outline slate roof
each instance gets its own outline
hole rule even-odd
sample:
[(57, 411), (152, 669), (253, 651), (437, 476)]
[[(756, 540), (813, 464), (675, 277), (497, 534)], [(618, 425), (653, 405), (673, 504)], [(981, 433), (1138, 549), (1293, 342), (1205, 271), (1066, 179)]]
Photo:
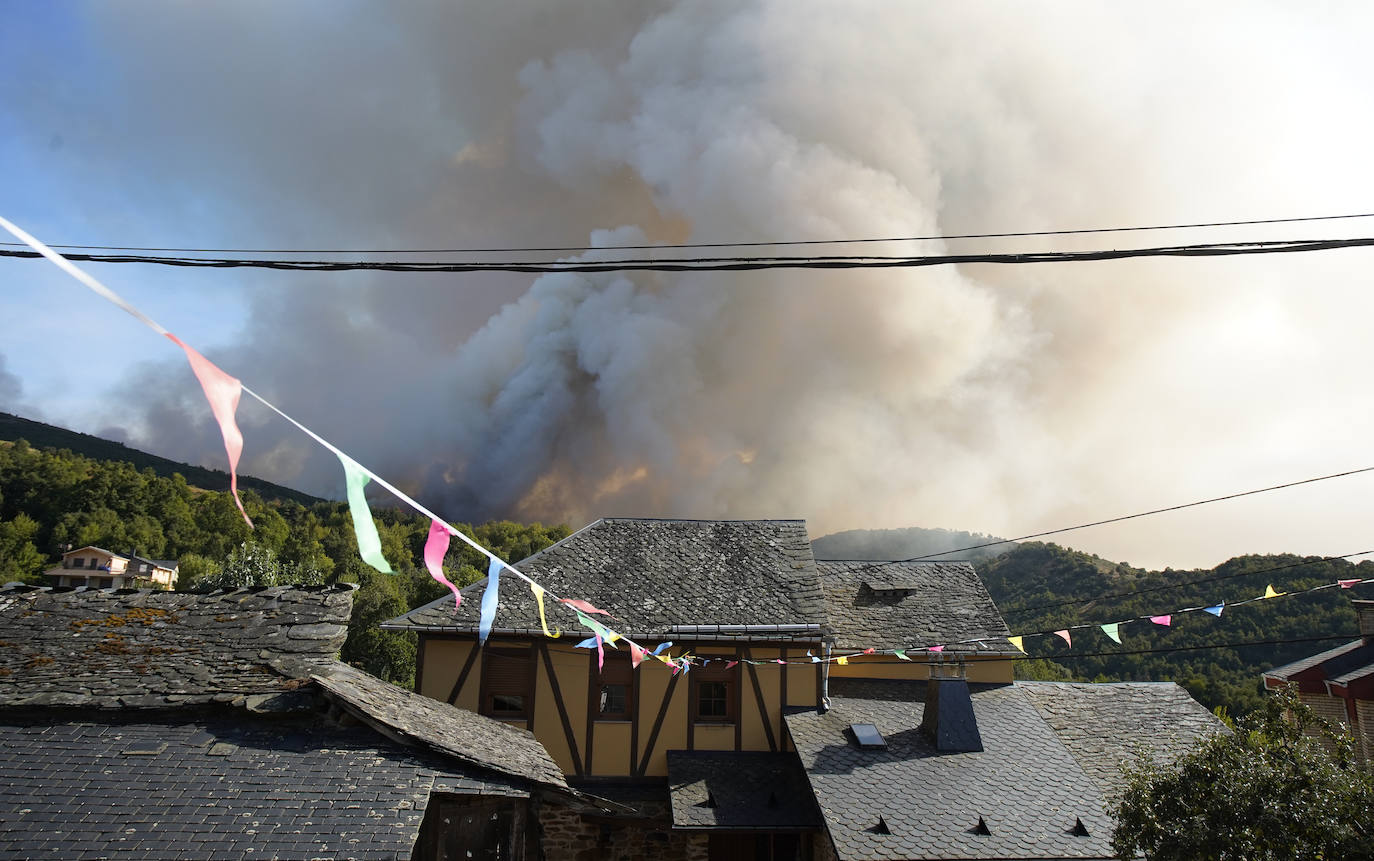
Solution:
[(669, 790), (674, 829), (791, 830), (809, 830), (821, 827), (820, 817), (804, 773), (795, 754), (752, 751), (671, 751), (667, 752)]
[(156, 722), (105, 712), (88, 719), (51, 721), (47, 716), (22, 721), (0, 712), (0, 858), (139, 859), (292, 859), (325, 858), (409, 859), (431, 791), (478, 792), (487, 795), (524, 795), (518, 786), (495, 779), (477, 779), (434, 755), (405, 749), (362, 727), (348, 730), (249, 715), (195, 716)]
[[(666, 636), (673, 625), (728, 625), (825, 624), (825, 609), (804, 520), (715, 521), (608, 518), (597, 521), (544, 550), (514, 564), (550, 592), (587, 601), (617, 618), (610, 627), (628, 636)], [(464, 601), (455, 614), (451, 595), (384, 623), (383, 628), (430, 631), (475, 631), (485, 579), (462, 590)], [(509, 573), (502, 580), (494, 631), (540, 635), (539, 613), (529, 587)], [(547, 601), (549, 626), (579, 631), (573, 611), (551, 600)], [(795, 638), (818, 641), (819, 630)]]
[(1287, 682), (1300, 673), (1314, 669), (1320, 669), (1322, 677), (1332, 679), (1360, 669), (1374, 665), (1374, 640), (1361, 639), (1316, 654), (1264, 672), (1264, 677)]
[(352, 602), (352, 586), (298, 588), (282, 587), (240, 589), (207, 595), (149, 590), (101, 590), (37, 587), (10, 584), (0, 588), (0, 706), (81, 706), (101, 708), (164, 708), (218, 702), (252, 703), (299, 688), (299, 681), (268, 666), (271, 658), (334, 659), (345, 639)]
[(562, 773), (544, 748), (530, 732), (396, 687), (345, 664), (335, 662), (313, 671), (311, 678), (359, 719), (391, 736), (403, 739), (467, 763), (507, 774), (525, 778), (535, 783), (566, 790), (567, 786)]
[[(1099, 780), (1090, 773), (1100, 761), (1098, 750), (1085, 742), (1078, 746), (1090, 753), (1081, 761), (1040, 710), (1034, 694), (1021, 684), (969, 686), (984, 748), (983, 752), (939, 753), (920, 730), (926, 682), (830, 679), (831, 710), (791, 710), (785, 721), (841, 861), (876, 859), (970, 859), (1111, 858), (1110, 822)], [(1151, 696), (1132, 688), (1105, 694), (1138, 720), (1155, 718), (1154, 732), (1173, 717), (1167, 708), (1132, 710), (1133, 703)], [(886, 750), (861, 750), (847, 732), (851, 723), (874, 723), (889, 745)], [(1087, 829), (1086, 837), (1072, 834), (1077, 821)], [(1118, 739), (1124, 749), (1135, 737), (1129, 734)], [(989, 833), (976, 834), (980, 817)], [(1082, 698), (1096, 705), (1106, 705), (1090, 696)], [(1111, 728), (1101, 734), (1117, 738)]]
[[(877, 648), (882, 649), (946, 645), (946, 652), (976, 652), (1021, 656), (1005, 638), (1011, 633), (973, 566), (967, 562), (913, 562), (817, 561), (828, 617), (839, 649)], [(996, 638), (986, 643), (955, 645), (959, 639)]]
[(1147, 750), (1158, 763), (1167, 765), (1194, 745), (1199, 739), (1227, 729), (1213, 714), (1194, 700), (1184, 689), (1171, 682), (1076, 683), (1043, 682), (1015, 682), (1016, 687), (1027, 696), (1087, 774), (1096, 780), (1109, 805), (1119, 799), (1122, 786), (1121, 765), (1133, 762), (1136, 750)]
[[(529, 733), (390, 685), (335, 660), (351, 608), (352, 588), (273, 588), (197, 594), (132, 590), (42, 589), (12, 586), (0, 589), (0, 857), (278, 858), (409, 858), (430, 791), (521, 796), (546, 787), (565, 799), (572, 794), (546, 750)], [(324, 716), (329, 702), (367, 726), (348, 730)]]

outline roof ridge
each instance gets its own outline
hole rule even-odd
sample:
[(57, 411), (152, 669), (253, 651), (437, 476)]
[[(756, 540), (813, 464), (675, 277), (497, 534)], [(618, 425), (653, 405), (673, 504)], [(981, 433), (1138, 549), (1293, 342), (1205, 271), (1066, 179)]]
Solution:
[(710, 518), (678, 518), (627, 516), (609, 516), (600, 518), (596, 522), (609, 521), (659, 522), (680, 523), (724, 523), (728, 524), (747, 523), (806, 523), (806, 518), (750, 518), (732, 519)]

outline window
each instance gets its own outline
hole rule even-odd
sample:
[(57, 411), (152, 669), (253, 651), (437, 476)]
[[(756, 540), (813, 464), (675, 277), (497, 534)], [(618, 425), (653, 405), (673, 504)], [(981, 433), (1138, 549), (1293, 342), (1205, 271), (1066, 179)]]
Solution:
[(633, 714), (634, 702), (633, 689), (634, 671), (629, 655), (612, 653), (606, 655), (604, 664), (599, 677), (598, 720), (630, 720)]
[(699, 722), (732, 722), (736, 719), (735, 708), (736, 691), (738, 683), (738, 664), (727, 668), (727, 662), (713, 659), (709, 664), (690, 672), (693, 679), (692, 720)]
[(84, 567), (85, 561), (83, 557), (76, 557), (71, 560), (72, 567), (79, 568)]
[(531, 663), (528, 651), (510, 651), (488, 650), (484, 656), (482, 688), (482, 713), (498, 719), (524, 719), (528, 717), (531, 697)]

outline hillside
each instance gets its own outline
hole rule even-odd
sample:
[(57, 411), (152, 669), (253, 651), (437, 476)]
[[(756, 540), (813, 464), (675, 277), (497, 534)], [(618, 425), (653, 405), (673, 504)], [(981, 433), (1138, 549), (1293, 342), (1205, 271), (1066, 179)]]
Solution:
[(816, 558), (824, 560), (850, 560), (871, 559), (892, 560), (939, 554), (941, 558), (972, 561), (991, 559), (1007, 551), (1010, 545), (1004, 544), (957, 552), (947, 551), (1002, 541), (995, 536), (952, 530), (909, 527), (894, 529), (855, 529), (830, 534), (813, 540), (812, 547)]
[[(1177, 681), (1207, 707), (1224, 706), (1235, 715), (1254, 709), (1261, 700), (1260, 672), (1334, 646), (1342, 640), (1212, 648), (1229, 644), (1335, 636), (1357, 638), (1357, 624), (1350, 598), (1374, 598), (1374, 583), (1350, 590), (1336, 589), (1228, 608), (1219, 618), (1199, 611), (1175, 616), (1169, 628), (1141, 622), (1122, 627), (1120, 646), (1096, 628), (1073, 631), (1074, 649), (1053, 636), (1028, 638), (1025, 645), (1032, 658), (1046, 659), (1021, 662), (1020, 672), (1024, 677), (1092, 680)], [(1143, 571), (1049, 543), (1027, 542), (996, 558), (975, 565), (1014, 634), (1052, 631), (1076, 624), (1094, 625), (1257, 597), (1272, 583), (1279, 591), (1298, 591), (1342, 579), (1374, 577), (1374, 562), (1359, 563), (1289, 555), (1240, 556), (1209, 570)]]
[[(150, 468), (158, 476), (168, 478), (177, 473), (181, 474), (191, 486), (213, 490), (228, 489), (229, 473), (178, 462), (137, 450), (121, 443), (0, 412), (0, 441), (26, 440), (35, 447), (62, 449), (99, 461), (117, 461), (129, 463), (139, 470)], [(256, 492), (266, 500), (292, 501), (307, 505), (322, 501), (319, 497), (240, 473), (239, 486)]]

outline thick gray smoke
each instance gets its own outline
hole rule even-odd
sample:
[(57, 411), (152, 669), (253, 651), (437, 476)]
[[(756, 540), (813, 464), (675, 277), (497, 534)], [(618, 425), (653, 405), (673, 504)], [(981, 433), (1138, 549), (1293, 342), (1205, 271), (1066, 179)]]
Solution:
[[(1368, 67), (1349, 8), (1329, 30), (1282, 4), (1236, 6), (1057, 4), (733, 2), (528, 4), (388, 8), (376, 21), (272, 7), (273, 27), (234, 7), (191, 7), (139, 16), (112, 9), (101, 31), (121, 44), (122, 72), (150, 102), (185, 106), (148, 122), (196, 132), (189, 150), (159, 163), (198, 195), (221, 195), (237, 234), (261, 242), (423, 246), (806, 240), (1065, 228), (1366, 210), (1374, 195), (1366, 165)], [(241, 275), (255, 299), (240, 346), (208, 353), (270, 399), (456, 519), (508, 516), (580, 522), (600, 514), (809, 518), (814, 531), (918, 524), (1016, 534), (1360, 464), (1370, 423), (1358, 324), (1374, 301), (1361, 251), (1320, 256), (902, 271), (508, 276)], [(1099, 548), (1134, 562), (1205, 561), (1207, 554), (1292, 547), (1274, 530), (1287, 508), (1253, 507), (1106, 536)], [(212, 461), (223, 453), (182, 366), (147, 369), (132, 388), (168, 392), (142, 414), (138, 431), (160, 451)], [(337, 494), (342, 482), (333, 458), (245, 403), (246, 472)], [(889, 253), (1086, 247), (1354, 231), (1341, 223), (1261, 231), (904, 243), (869, 249)], [(1348, 523), (1333, 523), (1312, 551), (1344, 553)], [(191, 210), (188, 200), (168, 190), (168, 207)]]

